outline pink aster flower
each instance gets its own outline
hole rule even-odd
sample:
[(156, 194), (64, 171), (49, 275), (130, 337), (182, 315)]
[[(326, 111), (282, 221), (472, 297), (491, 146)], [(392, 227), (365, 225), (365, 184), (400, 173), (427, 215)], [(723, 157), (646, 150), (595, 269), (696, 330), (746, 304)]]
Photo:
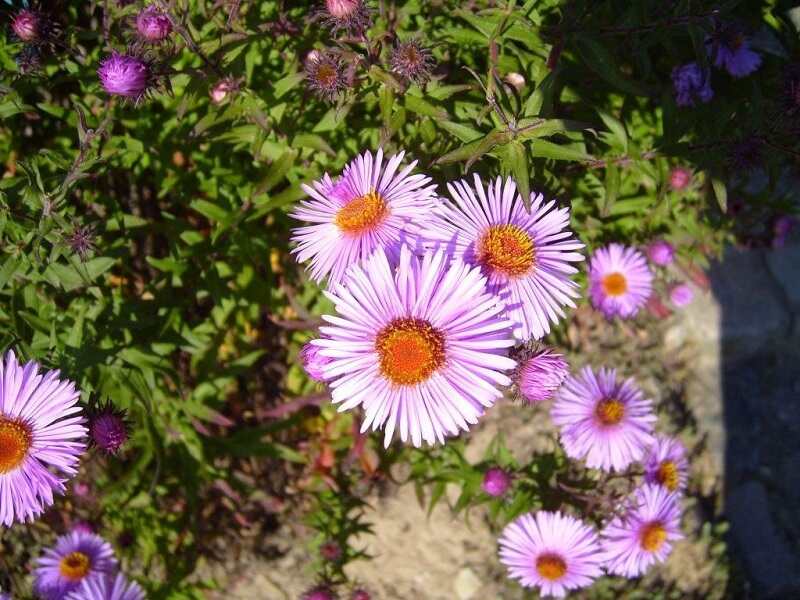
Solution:
[(602, 556), (606, 569), (611, 573), (627, 577), (635, 577), (645, 572), (652, 564), (665, 561), (672, 549), (672, 542), (682, 538), (680, 531), (680, 509), (677, 496), (661, 486), (646, 484), (635, 491), (622, 515), (614, 518), (601, 533)]
[(14, 17), (11, 23), (11, 27), (16, 36), (23, 42), (31, 42), (35, 41), (39, 38), (42, 18), (40, 14), (32, 10), (26, 9), (21, 9)]
[(592, 304), (609, 319), (617, 316), (624, 319), (635, 316), (646, 303), (651, 293), (653, 276), (641, 252), (633, 248), (614, 243), (596, 251), (591, 258), (589, 270), (589, 291)]
[(342, 175), (335, 182), (326, 174), (312, 186), (302, 185), (312, 199), (300, 203), (290, 216), (312, 224), (293, 229), (293, 240), (299, 245), (293, 250), (299, 262), (311, 261), (310, 274), (318, 283), (328, 276), (330, 287), (341, 281), (348, 267), (362, 262), (380, 248), (395, 263), (402, 243), (416, 246), (415, 233), (419, 224), (425, 222), (432, 209), (436, 197), (434, 185), (430, 185), (430, 178), (420, 174), (411, 174), (416, 161), (399, 171), (405, 153), (397, 154), (384, 163), (383, 151), (379, 149), (375, 156), (367, 151), (347, 165)]
[(86, 581), (101, 581), (117, 571), (117, 563), (110, 544), (95, 534), (74, 531), (57, 539), (54, 547), (47, 550), (37, 561), (35, 572), (35, 592), (47, 600), (61, 600), (68, 594), (76, 590)]
[(685, 448), (679, 440), (663, 436), (656, 436), (654, 443), (648, 450), (644, 460), (645, 482), (663, 486), (670, 492), (682, 490), (686, 487), (689, 467)]
[(330, 358), (321, 355), (321, 348), (311, 343), (306, 343), (300, 351), (299, 358), (306, 373), (312, 380), (319, 382), (325, 382), (324, 369), (327, 364), (331, 362)]
[(137, 31), (140, 37), (147, 42), (153, 43), (157, 43), (166, 39), (172, 31), (172, 24), (168, 16), (155, 6), (152, 5), (145, 8), (137, 15), (136, 22)]
[(9, 350), (4, 361), (0, 361), (0, 522), (7, 526), (19, 521), (29, 521), (37, 517), (54, 502), (54, 493), (65, 493), (64, 483), (77, 473), (79, 457), (86, 451), (84, 419), (80, 416), (81, 408), (77, 405), (79, 394), (72, 382), (59, 379), (59, 371), (39, 372), (39, 365), (32, 361), (20, 366), (13, 352)]
[(521, 359), (515, 374), (515, 381), (520, 394), (524, 399), (531, 403), (543, 402), (552, 398), (567, 376), (569, 368), (562, 355), (553, 352), (550, 348), (544, 347)]
[(510, 384), (511, 380), (504, 372), (514, 368), (516, 363), (506, 356), (513, 342), (510, 321), (504, 318), (504, 304), (487, 291), (485, 276), (459, 260), (450, 262), (444, 252), (428, 252), (420, 259), (406, 245), (401, 250), (398, 268), (393, 272), (385, 253), (381, 249), (363, 266), (352, 267), (345, 282), (326, 294), (335, 304), (338, 316), (322, 316), (331, 325), (320, 328), (325, 337), (311, 341), (322, 348), (321, 354), (333, 360), (323, 370), (332, 390), (332, 399), (343, 411), (362, 406), (365, 412), (361, 431), (385, 427), (385, 446), (389, 444), (397, 428), (402, 441), (410, 440), (414, 445), (443, 443), (446, 435), (454, 435), (476, 423), (483, 412), (503, 395), (496, 387)]
[(520, 516), (505, 528), (499, 540), (500, 548), (500, 561), (507, 567), (510, 578), (518, 580), (523, 587), (538, 587), (542, 596), (564, 597), (568, 591), (589, 586), (595, 578), (601, 575), (600, 550), (597, 536), (593, 528), (579, 520), (558, 512), (539, 511)]
[(647, 247), (647, 256), (652, 263), (661, 266), (668, 266), (673, 262), (675, 253), (674, 247), (668, 242), (664, 240), (656, 240)]
[(107, 93), (135, 100), (142, 98), (146, 93), (151, 83), (152, 75), (149, 65), (143, 60), (136, 57), (113, 52), (111, 56), (102, 61), (97, 72), (102, 86)]
[(489, 495), (493, 497), (501, 497), (507, 492), (511, 484), (511, 478), (510, 474), (501, 468), (497, 467), (492, 467), (485, 472), (481, 486), (482, 490)]
[(559, 391), (551, 413), (552, 419), (560, 429), (560, 438), (567, 455), (576, 460), (585, 459), (587, 467), (618, 471), (641, 459), (653, 442), (653, 425), (656, 419), (650, 401), (645, 398), (632, 379), (621, 381), (617, 379), (616, 370), (602, 368), (596, 373), (589, 367), (584, 367), (579, 375), (569, 377)]
[(78, 589), (69, 594), (65, 600), (145, 600), (145, 595), (142, 589), (137, 583), (128, 581), (122, 573), (117, 573), (116, 576), (109, 576), (102, 578), (88, 578), (83, 581)]
[(472, 265), (480, 265), (488, 279), (490, 291), (501, 296), (507, 305), (509, 316), (516, 324), (514, 334), (520, 339), (541, 338), (550, 331), (550, 327), (564, 317), (563, 306), (575, 307), (573, 299), (578, 297), (578, 286), (570, 277), (578, 271), (571, 263), (585, 260), (579, 251), (583, 246), (568, 229), (570, 211), (566, 208), (555, 208), (555, 201), (544, 202), (542, 195), (531, 195), (531, 210), (527, 210), (513, 180), (498, 178), (485, 189), (479, 175), (474, 175), (474, 190), (464, 180), (447, 185), (453, 200), (437, 207), (434, 217), (422, 235), (428, 243), (446, 248), (448, 252)]
[(694, 292), (688, 284), (682, 283), (678, 283), (670, 287), (669, 292), (670, 301), (675, 307), (682, 308), (689, 305), (694, 300)]

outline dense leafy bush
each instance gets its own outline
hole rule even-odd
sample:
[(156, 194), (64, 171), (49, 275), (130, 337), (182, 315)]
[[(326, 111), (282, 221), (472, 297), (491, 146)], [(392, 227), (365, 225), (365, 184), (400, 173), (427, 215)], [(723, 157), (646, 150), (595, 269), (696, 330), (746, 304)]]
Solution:
[[(160, 42), (144, 39), (136, 28), (140, 2), (51, 2), (32, 7), (33, 30), (18, 21), (24, 6), (5, 0), (6, 36), (1, 39), (0, 153), (5, 161), (0, 187), (0, 346), (75, 381), (88, 414), (107, 402), (126, 413), (131, 437), (117, 454), (90, 448), (67, 492), (37, 523), (12, 526), (3, 533), (1, 586), (24, 598), (31, 593), (28, 573), (44, 547), (79, 522), (86, 521), (114, 545), (127, 571), (155, 598), (199, 598), (214, 583), (197, 576), (199, 558), (214, 559), (219, 548), (266, 535), (284, 520), (303, 520), (318, 532), (315, 543), (338, 555), (313, 564), (321, 581), (343, 585), (346, 562), (366, 558), (347, 543), (352, 535), (370, 530), (363, 498), (398, 464), (407, 464), (422, 497), (436, 504), (449, 481), (463, 488), (456, 511), (487, 502), (498, 529), (523, 512), (571, 504), (597, 523), (616, 495), (586, 499), (601, 477), (556, 451), (517, 465), (500, 438), (483, 464), (466, 463), (457, 440), (434, 449), (414, 449), (359, 433), (359, 412), (337, 413), (325, 388), (305, 375), (297, 355), (333, 306), (290, 253), (291, 209), (308, 196), (300, 185), (333, 174), (363, 151), (405, 152), (440, 188), (466, 173), (513, 175), (524, 197), (535, 191), (571, 210), (571, 228), (591, 252), (612, 241), (642, 248), (664, 239), (676, 249), (677, 270), (658, 270), (649, 312), (624, 327), (647, 327), (671, 311), (668, 295), (679, 277), (702, 282), (702, 268), (729, 238), (752, 244), (773, 244), (790, 227), (800, 119), (799, 16), (770, 2), (532, 0), (456, 2), (445, 0), (375, 1), (351, 28), (339, 27), (323, 3), (264, 0), (156, 0), (149, 5), (169, 16)], [(480, 490), (485, 471), (494, 465), (514, 473), (512, 491), (497, 500)], [(744, 76), (719, 56), (749, 47), (760, 63)], [(113, 82), (116, 53), (133, 57), (141, 81)], [(570, 313), (546, 340), (585, 364), (566, 329)], [(673, 70), (695, 61), (691, 73)]]

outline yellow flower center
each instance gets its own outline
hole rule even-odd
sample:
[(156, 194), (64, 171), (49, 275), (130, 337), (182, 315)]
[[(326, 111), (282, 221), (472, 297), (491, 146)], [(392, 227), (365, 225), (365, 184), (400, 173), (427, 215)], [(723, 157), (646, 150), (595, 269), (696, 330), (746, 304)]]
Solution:
[(667, 535), (666, 529), (664, 527), (661, 523), (656, 521), (645, 526), (641, 533), (640, 543), (642, 548), (649, 552), (656, 552), (665, 543)]
[(61, 576), (73, 582), (81, 581), (89, 573), (91, 566), (89, 557), (84, 553), (76, 551), (69, 554), (62, 559), (59, 566)]
[(413, 385), (426, 380), (445, 363), (445, 344), (444, 335), (425, 320), (410, 318), (400, 318), (394, 320), (377, 334), (376, 345), (382, 374), (396, 385)]
[(478, 257), (480, 262), (492, 270), (500, 272), (510, 277), (518, 277), (528, 272), (535, 263), (535, 246), (532, 237), (525, 231), (516, 225), (507, 224), (491, 226), (481, 239), (478, 245)]
[(559, 556), (555, 554), (541, 554), (536, 560), (536, 568), (540, 576), (551, 581), (556, 581), (563, 577), (567, 570), (566, 562)]
[(32, 444), (32, 437), (30, 428), (23, 421), (9, 419), (0, 415), (0, 474), (4, 474), (14, 470), (24, 461)]
[(674, 462), (670, 460), (666, 460), (661, 462), (656, 472), (655, 477), (658, 482), (670, 491), (674, 491), (678, 488), (679, 478), (678, 468)]
[(360, 234), (375, 227), (384, 219), (388, 212), (387, 206), (384, 200), (375, 190), (365, 195), (358, 197), (350, 201), (339, 210), (335, 219), (336, 225), (343, 231), (350, 234)]
[(597, 417), (602, 424), (608, 426), (616, 425), (623, 419), (625, 412), (625, 408), (623, 403), (616, 399), (611, 398), (609, 399), (603, 399), (597, 404), (595, 412)]
[(315, 76), (317, 81), (317, 84), (324, 88), (330, 88), (336, 85), (338, 78), (338, 74), (337, 70), (333, 64), (324, 63), (319, 65), (315, 72)]
[(607, 296), (617, 297), (626, 293), (628, 288), (627, 280), (624, 275), (618, 272), (607, 274), (602, 280), (602, 284), (603, 290)]

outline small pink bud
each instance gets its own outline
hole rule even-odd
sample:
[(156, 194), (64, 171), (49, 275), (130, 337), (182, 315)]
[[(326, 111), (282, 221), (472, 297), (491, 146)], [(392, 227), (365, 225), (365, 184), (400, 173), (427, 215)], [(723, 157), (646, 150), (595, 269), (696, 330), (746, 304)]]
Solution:
[(511, 476), (504, 470), (498, 467), (493, 467), (486, 471), (482, 484), (483, 491), (489, 495), (495, 497), (500, 497), (504, 495), (510, 487), (511, 481)]
[(688, 169), (684, 167), (676, 167), (671, 170), (669, 179), (670, 185), (674, 190), (679, 191), (684, 190), (690, 184), (692, 177), (692, 172)]
[(675, 307), (682, 308), (691, 303), (694, 298), (694, 292), (690, 286), (684, 283), (680, 283), (672, 286), (669, 292), (670, 301)]
[(11, 25), (12, 29), (16, 35), (21, 41), (28, 42), (34, 41), (39, 37), (40, 29), (40, 16), (34, 11), (23, 9), (13, 19)]
[(675, 253), (674, 247), (668, 242), (664, 240), (657, 240), (649, 245), (647, 249), (647, 255), (651, 262), (659, 266), (667, 266), (673, 262)]

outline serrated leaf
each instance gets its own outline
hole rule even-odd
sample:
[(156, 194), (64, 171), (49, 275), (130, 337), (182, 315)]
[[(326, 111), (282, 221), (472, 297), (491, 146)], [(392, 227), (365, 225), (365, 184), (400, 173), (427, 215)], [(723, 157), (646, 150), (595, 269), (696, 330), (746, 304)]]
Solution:
[(553, 143), (543, 139), (533, 140), (531, 147), (531, 155), (534, 157), (545, 158), (557, 160), (578, 161), (590, 161), (595, 159), (592, 156), (582, 151), (566, 146)]

